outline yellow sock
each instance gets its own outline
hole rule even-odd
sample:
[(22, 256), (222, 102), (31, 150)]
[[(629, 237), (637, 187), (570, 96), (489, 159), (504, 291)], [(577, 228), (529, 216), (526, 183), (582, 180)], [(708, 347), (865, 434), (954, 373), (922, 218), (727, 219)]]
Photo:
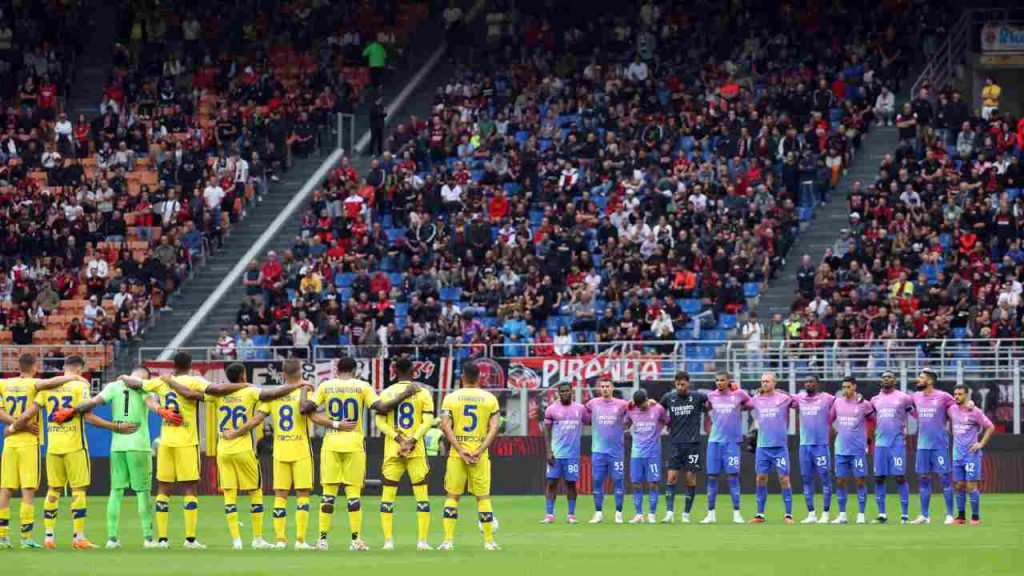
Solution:
[(455, 538), (455, 533), (458, 517), (458, 501), (450, 497), (445, 500), (443, 515), (444, 539), (453, 542)]
[(256, 490), (250, 493), (251, 516), (252, 530), (252, 539), (259, 540), (263, 539), (263, 523), (264, 517), (263, 494), (261, 490)]
[(309, 520), (309, 505), (310, 499), (308, 495), (306, 496), (298, 496), (296, 500), (296, 542), (305, 542)]
[(61, 495), (60, 489), (50, 488), (47, 492), (44, 502), (44, 528), (48, 539), (53, 537), (57, 519), (59, 506), (59, 502)]
[(31, 538), (34, 527), (34, 505), (25, 504), (23, 500), (21, 504), (19, 513), (21, 526), (21, 538), (26, 539)]
[(351, 539), (356, 540), (360, 539), (361, 529), (363, 514), (361, 504), (361, 489), (356, 486), (346, 486), (345, 491), (349, 521), (350, 525)]
[(318, 519), (318, 524), (319, 540), (326, 540), (331, 527), (335, 505), (336, 498), (338, 491), (338, 486), (325, 484), (322, 491)]
[(286, 541), (286, 511), (287, 499), (284, 497), (274, 497), (273, 521), (275, 537), (278, 542), (282, 542)]
[(389, 540), (393, 540), (393, 516), (394, 504), (397, 494), (397, 486), (391, 486), (385, 485), (382, 489), (382, 493), (380, 511), (381, 523), (384, 539)]
[(489, 498), (478, 501), (478, 514), (479, 520), (483, 527), (483, 533), (485, 542), (489, 543), (493, 541), (493, 510), (491, 500)]
[(168, 520), (170, 496), (166, 495), (158, 494), (155, 499), (154, 508), (154, 512), (158, 541), (167, 541)]
[(72, 494), (72, 499), (71, 508), (73, 523), (73, 530), (75, 538), (85, 538), (85, 528), (87, 513), (87, 497), (85, 489), (73, 489)]
[(237, 491), (232, 489), (224, 490), (224, 509), (226, 521), (228, 526), (229, 532), (233, 540), (240, 540), (240, 531), (238, 518), (237, 501)]
[(427, 484), (421, 484), (412, 486), (415, 498), (416, 498), (418, 534), (418, 541), (423, 541), (427, 540), (431, 521), (431, 516), (428, 489)]
[(0, 539), (8, 538), (9, 533), (10, 511), (10, 507), (0, 509)]
[(184, 502), (183, 507), (184, 512), (185, 534), (186, 540), (195, 539), (198, 516), (198, 498), (193, 495), (187, 495), (183, 497)]

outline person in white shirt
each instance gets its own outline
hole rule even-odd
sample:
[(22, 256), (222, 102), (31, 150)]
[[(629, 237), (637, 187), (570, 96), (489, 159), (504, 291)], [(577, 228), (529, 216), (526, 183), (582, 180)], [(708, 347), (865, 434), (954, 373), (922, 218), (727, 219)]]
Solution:
[(445, 183), (441, 189), (441, 193), (442, 199), (449, 212), (457, 211), (461, 209), (462, 205), (461, 198), (463, 191), (460, 185), (457, 182), (451, 181)]
[(236, 355), (236, 348), (234, 338), (231, 337), (227, 329), (221, 329), (219, 335), (214, 353), (215, 357), (221, 359), (234, 359)]
[(556, 335), (553, 340), (555, 354), (559, 356), (564, 356), (569, 354), (572, 352), (573, 342), (573, 338), (571, 334), (565, 326), (560, 326)]
[(128, 291), (128, 283), (122, 282), (120, 289), (118, 292), (113, 298), (115, 308), (122, 311), (127, 309), (127, 306), (131, 304), (133, 300), (133, 296)]
[(95, 258), (87, 264), (86, 275), (87, 278), (107, 278), (109, 271), (109, 266), (104, 258)]
[(225, 196), (224, 190), (215, 179), (210, 179), (203, 193), (204, 204), (210, 214), (212, 229), (219, 230), (221, 226), (221, 204)]
[(96, 326), (98, 319), (105, 316), (103, 308), (99, 305), (97, 297), (95, 295), (90, 298), (88, 303), (83, 310), (83, 324), (90, 329)]
[(661, 310), (658, 315), (652, 323), (650, 328), (657, 338), (663, 340), (669, 340), (673, 338), (674, 334), (674, 327), (671, 318), (665, 310)]
[(762, 338), (764, 334), (764, 327), (757, 319), (757, 313), (751, 310), (741, 329), (741, 334), (745, 342), (745, 352), (747, 356), (747, 368), (750, 375), (755, 378), (763, 372), (763, 361)]
[(689, 195), (689, 203), (695, 212), (703, 212), (707, 209), (708, 197), (703, 192), (701, 188), (696, 188), (694, 192)]
[(829, 305), (828, 301), (823, 298), (818, 294), (808, 305), (806, 309), (808, 313), (822, 318), (827, 312)]
[(172, 190), (168, 192), (168, 197), (162, 204), (159, 211), (163, 225), (167, 225), (175, 220), (181, 208), (181, 203), (177, 199), (177, 195), (176, 191)]
[(627, 67), (625, 76), (630, 82), (637, 83), (643, 83), (647, 81), (649, 74), (649, 70), (647, 64), (641, 60), (638, 55), (631, 64)]
[(290, 331), (293, 339), (293, 345), (297, 348), (308, 348), (309, 344), (315, 333), (315, 328), (312, 324), (306, 317), (306, 312), (300, 309), (298, 318), (292, 320)]
[(893, 93), (886, 87), (882, 87), (881, 91), (876, 99), (875, 105), (873, 110), (879, 126), (883, 123), (887, 126), (891, 126), (895, 113), (895, 98)]

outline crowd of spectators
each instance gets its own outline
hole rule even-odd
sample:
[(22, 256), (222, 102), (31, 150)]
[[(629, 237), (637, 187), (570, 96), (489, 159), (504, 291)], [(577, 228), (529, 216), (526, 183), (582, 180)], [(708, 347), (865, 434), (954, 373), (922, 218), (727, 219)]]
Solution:
[(1024, 143), (1024, 118), (1014, 118), (999, 108), (1000, 87), (990, 78), (980, 100), (972, 103), (955, 89), (926, 86), (892, 118), (898, 130), (898, 147), (882, 161), (875, 183), (854, 182), (849, 197), (850, 223), (817, 265), (807, 256), (797, 276), (801, 293), (787, 322), (789, 338), (802, 341), (807, 335), (800, 327), (811, 323), (819, 324), (827, 337), (841, 340), (976, 339), (988, 341), (1022, 336), (1022, 279), (1024, 275), (1024, 226), (1024, 173), (1020, 164)]
[(400, 56), (414, 27), (428, 14), (425, 1), (324, 3), (256, 0), (200, 4), (183, 0), (123, 2), (121, 41), (114, 48), (112, 72), (94, 114), (66, 114), (67, 68), (82, 45), (83, 15), (74, 2), (29, 2), (0, 16), (0, 70), (3, 80), (0, 146), (0, 344), (70, 344), (136, 341), (199, 260), (219, 246), (231, 227), (297, 157), (314, 153), (334, 112), (354, 108), (371, 85), (362, 52), (370, 42)]
[(387, 346), (456, 346), (470, 354), (498, 345), (498, 354), (564, 354), (588, 349), (594, 342), (723, 339), (748, 301), (781, 265), (801, 223), (834, 186), (874, 121), (873, 106), (882, 88), (901, 79), (926, 15), (898, 2), (863, 11), (856, 3), (777, 7), (746, 1), (723, 4), (700, 2), (694, 7), (671, 2), (646, 2), (583, 20), (499, 2), (486, 17), (487, 46), (436, 95), (431, 116), (398, 122), (385, 151), (361, 174), (345, 161), (315, 195), (292, 249), (252, 264), (244, 280), (247, 292), (234, 331), (221, 337), (254, 346), (359, 345), (373, 354)]

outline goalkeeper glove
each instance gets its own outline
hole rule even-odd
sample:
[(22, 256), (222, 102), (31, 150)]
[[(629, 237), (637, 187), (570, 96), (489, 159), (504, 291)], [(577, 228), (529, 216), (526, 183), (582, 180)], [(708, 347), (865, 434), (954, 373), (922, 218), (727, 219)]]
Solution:
[(174, 411), (166, 408), (159, 408), (156, 413), (166, 422), (173, 425), (178, 426), (183, 423), (183, 419), (181, 415)]
[(51, 421), (56, 423), (61, 424), (73, 418), (76, 412), (74, 408), (63, 408), (51, 413), (50, 418)]

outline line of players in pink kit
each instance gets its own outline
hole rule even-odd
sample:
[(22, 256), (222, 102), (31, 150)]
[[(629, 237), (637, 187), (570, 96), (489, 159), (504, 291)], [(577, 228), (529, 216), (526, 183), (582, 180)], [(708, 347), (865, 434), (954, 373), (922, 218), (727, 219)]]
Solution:
[[(691, 389), (688, 373), (677, 373), (673, 388), (657, 403), (642, 389), (636, 391), (631, 402), (614, 397), (614, 386), (608, 377), (598, 382), (598, 395), (584, 405), (574, 402), (571, 384), (563, 383), (558, 386), (558, 401), (547, 407), (544, 417), (547, 452), (546, 514), (541, 523), (552, 523), (559, 482), (566, 484), (569, 523), (574, 523), (583, 428), (592, 425), (592, 463), (595, 510), (591, 523), (603, 522), (604, 485), (609, 478), (614, 486), (615, 523), (622, 523), (626, 470), (624, 456), (629, 443), (629, 474), (636, 516), (629, 523), (656, 523), (662, 463), (662, 436), (667, 428), (669, 451), (665, 523), (674, 523), (677, 483), (683, 470), (686, 501), (680, 520), (689, 524), (699, 472), (707, 473), (708, 512), (701, 524), (715, 523), (719, 477), (727, 477), (735, 523), (745, 523), (740, 511), (740, 449), (743, 411), (751, 411), (757, 436), (755, 456), (757, 513), (750, 523), (764, 523), (769, 473), (778, 473), (787, 524), (792, 524), (791, 460), (787, 444), (790, 410), (799, 414), (799, 467), (808, 514), (803, 524), (848, 524), (847, 505), (851, 477), (858, 504), (856, 524), (866, 523), (868, 448), (868, 421), (875, 421), (873, 475), (878, 513), (873, 523), (887, 523), (887, 479), (894, 478), (898, 490), (902, 524), (927, 524), (931, 522), (931, 497), (936, 477), (946, 505), (945, 524), (966, 524), (966, 500), (971, 502), (970, 524), (980, 524), (980, 481), (982, 477), (982, 451), (994, 433), (994, 425), (970, 399), (970, 389), (959, 384), (952, 395), (936, 388), (937, 373), (927, 368), (919, 373), (913, 395), (897, 390), (895, 374), (884, 372), (881, 392), (869, 400), (858, 394), (856, 378), (845, 377), (839, 397), (822, 391), (817, 377), (809, 377), (800, 393), (792, 395), (777, 389), (774, 373), (762, 374), (760, 390), (752, 397), (735, 385), (726, 371), (716, 373), (716, 389), (709, 393)], [(915, 470), (919, 480), (920, 515), (910, 521), (905, 433), (909, 415), (917, 419), (918, 435)], [(701, 416), (706, 413), (711, 421), (706, 450), (701, 450)], [(820, 514), (815, 509), (815, 479), (822, 488), (823, 504)], [(834, 474), (838, 516), (830, 520)], [(646, 490), (647, 516), (642, 513)]]

